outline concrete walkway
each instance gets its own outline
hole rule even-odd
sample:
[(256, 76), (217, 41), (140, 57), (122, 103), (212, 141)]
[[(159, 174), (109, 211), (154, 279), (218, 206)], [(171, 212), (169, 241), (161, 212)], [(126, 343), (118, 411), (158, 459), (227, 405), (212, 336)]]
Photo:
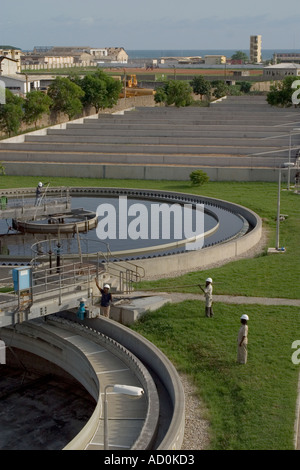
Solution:
[[(282, 306), (300, 306), (300, 299), (269, 298), (261, 297), (235, 296), (227, 295), (213, 295), (214, 302), (221, 302), (233, 304), (252, 304)], [(143, 292), (143, 294), (153, 295), (161, 297), (165, 297), (169, 302), (181, 302), (185, 300), (204, 300), (203, 293), (195, 294), (172, 292), (162, 292), (153, 294), (153, 292)]]

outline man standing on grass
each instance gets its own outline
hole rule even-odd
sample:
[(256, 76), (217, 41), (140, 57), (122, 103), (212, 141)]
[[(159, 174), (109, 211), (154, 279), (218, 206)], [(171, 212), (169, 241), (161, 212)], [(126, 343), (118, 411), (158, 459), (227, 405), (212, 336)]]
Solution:
[(213, 292), (212, 283), (212, 278), (207, 278), (206, 281), (206, 285), (204, 290), (200, 284), (199, 285), (199, 286), (204, 293), (205, 299), (205, 313), (206, 317), (213, 317), (214, 313), (213, 314), (212, 303), (212, 290)]
[(238, 362), (242, 364), (246, 364), (247, 362), (247, 356), (248, 334), (248, 327), (247, 323), (249, 319), (248, 315), (244, 314), (241, 317), (241, 326), (238, 335), (238, 340), (237, 338), (238, 343), (237, 360)]

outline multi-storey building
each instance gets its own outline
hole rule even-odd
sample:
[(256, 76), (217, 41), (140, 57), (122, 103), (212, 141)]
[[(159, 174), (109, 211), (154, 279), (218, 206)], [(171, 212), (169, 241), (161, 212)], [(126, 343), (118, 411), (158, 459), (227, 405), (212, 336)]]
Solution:
[(260, 35), (254, 35), (250, 36), (250, 62), (253, 63), (261, 63), (262, 61), (262, 36)]
[[(16, 67), (16, 71), (19, 72), (21, 71), (21, 59), (22, 51), (19, 49), (15, 47), (7, 45), (0, 45), (0, 58), (10, 59), (11, 61), (15, 61)], [(10, 73), (5, 70), (2, 70), (2, 73)], [(5, 62), (8, 68), (8, 61)], [(11, 66), (12, 68), (12, 64), (11, 62)]]

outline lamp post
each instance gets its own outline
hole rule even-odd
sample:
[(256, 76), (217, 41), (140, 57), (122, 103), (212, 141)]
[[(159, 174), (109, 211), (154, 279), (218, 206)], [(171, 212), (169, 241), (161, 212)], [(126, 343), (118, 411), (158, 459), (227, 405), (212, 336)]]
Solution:
[(281, 182), (281, 173), (282, 169), (286, 169), (290, 170), (290, 167), (294, 167), (294, 163), (288, 162), (284, 163), (280, 168), (279, 166), (278, 186), (277, 208), (277, 212), (276, 231), (276, 243), (275, 248), (278, 252), (279, 250), (279, 239), (280, 221), (280, 202)]
[(133, 398), (140, 398), (144, 395), (144, 391), (142, 388), (134, 386), (124, 385), (114, 384), (116, 385), (106, 385), (104, 392), (104, 450), (108, 450), (108, 412), (107, 389), (112, 387), (114, 393), (119, 394), (123, 394), (129, 396)]

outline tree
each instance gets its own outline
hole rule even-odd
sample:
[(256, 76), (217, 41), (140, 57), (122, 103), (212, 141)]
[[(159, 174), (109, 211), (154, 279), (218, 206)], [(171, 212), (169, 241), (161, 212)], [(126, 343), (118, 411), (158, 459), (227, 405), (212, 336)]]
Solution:
[(247, 81), (243, 82), (237, 82), (237, 84), (240, 88), (241, 92), (246, 93), (244, 94), (248, 94), (251, 91), (252, 83)]
[(5, 92), (6, 100), (5, 104), (0, 104), (0, 129), (10, 136), (17, 133), (21, 125), (24, 114), (23, 107), (24, 100), (20, 97), (13, 94), (10, 90), (6, 89)]
[(167, 97), (166, 93), (164, 89), (164, 87), (158, 87), (155, 92), (154, 99), (156, 103), (166, 103), (167, 99)]
[(200, 170), (195, 170), (190, 174), (190, 178), (192, 185), (197, 186), (201, 186), (205, 183), (209, 181), (209, 177), (208, 176), (204, 171)]
[(105, 79), (107, 92), (106, 101), (106, 106), (104, 107), (111, 108), (118, 103), (119, 97), (123, 87), (122, 82), (115, 79), (105, 74), (106, 75)]
[(83, 99), (82, 99), (84, 106), (91, 106), (95, 107), (97, 113), (101, 109), (108, 108), (112, 108), (118, 101), (120, 93), (122, 89), (122, 83), (114, 79), (102, 71), (100, 70), (91, 75), (87, 75), (83, 78), (79, 84), (85, 93)]
[(81, 99), (83, 98), (84, 92), (80, 86), (73, 82), (69, 79), (64, 77), (56, 77), (56, 78), (49, 87), (48, 91), (48, 95), (53, 101), (52, 109), (59, 112), (62, 112), (68, 115), (69, 119), (72, 119), (76, 115), (81, 113), (83, 107)]
[(217, 80), (212, 82), (213, 91), (213, 95), (218, 99), (227, 95), (229, 91), (229, 87), (228, 86), (224, 81), (220, 80)]
[(83, 79), (77, 74), (70, 74), (69, 78), (72, 82), (81, 87), (84, 92), (84, 96), (82, 98), (82, 102), (84, 106), (91, 106), (95, 107), (97, 113), (100, 109), (111, 108), (117, 104), (122, 88), (122, 84), (120, 81), (116, 80), (101, 70), (97, 70), (94, 74), (86, 75)]
[(24, 113), (25, 111), (24, 120), (26, 123), (30, 124), (34, 122), (36, 128), (38, 119), (42, 117), (42, 115), (50, 113), (50, 107), (53, 102), (51, 98), (47, 95), (40, 91), (34, 90), (27, 94), (24, 105)]
[(165, 83), (163, 87), (158, 88), (156, 92), (155, 99), (156, 102), (163, 102), (167, 105), (174, 105), (178, 107), (188, 106), (192, 104), (192, 89), (189, 83), (177, 80), (170, 80)]
[(191, 82), (191, 85), (194, 93), (198, 95), (201, 95), (201, 101), (204, 95), (210, 97), (211, 87), (211, 85), (209, 81), (205, 79), (202, 75), (198, 75), (200, 76), (194, 76)]
[(234, 60), (236, 60), (244, 62), (249, 60), (247, 54), (242, 51), (237, 51), (232, 55), (231, 59)]
[(270, 91), (267, 95), (267, 102), (272, 106), (277, 106), (288, 107), (294, 104), (296, 105), (298, 103), (293, 103), (293, 96), (295, 92), (299, 95), (300, 91), (299, 89), (299, 85), (296, 83), (296, 88), (293, 86), (294, 82), (299, 81), (293, 76), (287, 76), (283, 81), (275, 83), (271, 86)]

